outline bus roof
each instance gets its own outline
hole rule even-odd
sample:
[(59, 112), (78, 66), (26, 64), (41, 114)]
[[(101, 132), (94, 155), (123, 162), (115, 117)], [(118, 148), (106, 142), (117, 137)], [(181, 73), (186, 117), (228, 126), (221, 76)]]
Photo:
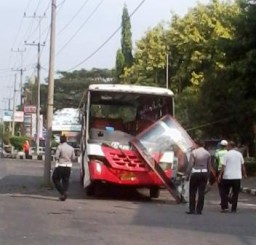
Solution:
[(99, 91), (114, 92), (131, 93), (146, 94), (163, 95), (168, 96), (172, 96), (174, 95), (172, 91), (168, 89), (159, 87), (147, 86), (136, 85), (120, 84), (90, 84), (88, 90), (91, 91)]

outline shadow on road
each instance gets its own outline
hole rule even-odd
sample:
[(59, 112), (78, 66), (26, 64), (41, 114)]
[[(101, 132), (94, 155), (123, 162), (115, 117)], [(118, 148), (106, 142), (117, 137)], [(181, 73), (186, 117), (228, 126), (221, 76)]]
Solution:
[[(43, 176), (39, 173), (42, 172), (42, 167), (32, 165), (32, 168), (24, 168), (21, 170), (19, 170), (19, 165), (14, 172), (15, 174), (8, 173), (0, 179), (0, 194), (8, 194), (14, 197), (20, 198), (23, 197), (29, 198), (40, 199), (58, 200), (59, 195), (56, 189), (55, 189), (51, 183), (51, 187), (45, 187), (44, 185)], [(156, 199), (151, 199), (147, 189), (136, 189), (128, 187), (122, 187), (118, 186), (106, 185), (102, 186), (102, 192), (95, 196), (90, 197), (86, 196), (86, 193), (80, 183), (79, 170), (78, 168), (73, 168), (70, 181), (70, 185), (68, 199), (85, 199), (90, 200), (119, 201), (142, 202), (154, 203), (171, 204), (175, 204), (175, 203), (168, 194), (163, 198), (163, 197)], [(165, 190), (163, 192), (167, 193)]]

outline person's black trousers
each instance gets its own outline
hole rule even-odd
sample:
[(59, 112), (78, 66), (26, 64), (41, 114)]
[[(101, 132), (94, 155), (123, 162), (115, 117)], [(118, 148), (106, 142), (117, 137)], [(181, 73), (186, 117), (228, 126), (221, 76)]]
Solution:
[[(201, 213), (203, 209), (204, 204), (204, 200), (205, 190), (207, 184), (208, 178), (208, 173), (193, 173), (191, 176), (190, 180), (189, 191), (189, 208), (190, 212), (194, 212)], [(196, 195), (198, 192), (198, 200), (196, 204)]]
[(231, 210), (232, 212), (236, 212), (239, 193), (240, 191), (241, 179), (223, 179), (221, 180), (222, 186), (222, 190), (221, 207), (223, 210), (228, 209), (228, 205), (230, 189), (232, 192), (231, 201), (232, 205)]
[(56, 188), (61, 195), (66, 195), (67, 192), (69, 187), (69, 180), (71, 172), (71, 168), (69, 167), (63, 167), (59, 166), (54, 169), (54, 171), (52, 177), (53, 182)]
[[(222, 185), (223, 185), (222, 181), (219, 182), (218, 180), (217, 183), (219, 194), (221, 200), (222, 202), (222, 195), (223, 197), (222, 190)], [(216, 174), (217, 179), (218, 179), (220, 172), (221, 171), (217, 171)]]

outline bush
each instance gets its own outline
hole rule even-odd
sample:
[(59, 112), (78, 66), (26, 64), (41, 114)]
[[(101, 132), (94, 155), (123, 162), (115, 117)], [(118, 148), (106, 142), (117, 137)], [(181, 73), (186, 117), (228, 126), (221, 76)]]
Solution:
[(29, 139), (25, 136), (13, 136), (10, 138), (10, 142), (11, 144), (16, 150), (21, 151), (23, 150), (23, 146), (26, 140), (27, 140)]
[(245, 165), (246, 171), (248, 176), (256, 176), (256, 159), (254, 158), (249, 158), (245, 159)]

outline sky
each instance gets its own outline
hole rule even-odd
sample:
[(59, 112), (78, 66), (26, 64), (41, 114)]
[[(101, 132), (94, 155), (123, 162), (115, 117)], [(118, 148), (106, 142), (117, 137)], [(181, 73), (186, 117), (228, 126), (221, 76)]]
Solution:
[[(151, 28), (162, 22), (170, 22), (172, 12), (181, 16), (187, 13), (190, 8), (196, 6), (197, 2), (208, 4), (209, 0), (128, 0), (57, 0), (55, 70), (56, 71), (72, 71), (81, 69), (102, 68), (113, 68), (115, 64), (116, 51), (120, 46), (121, 35), (120, 31), (116, 32), (121, 23), (121, 18), (124, 5), (125, 3), (130, 14), (138, 7), (131, 19), (131, 23), (132, 39), (135, 47), (135, 42), (143, 37), (149, 28)], [(42, 81), (48, 76), (49, 60), (49, 48), (51, 12), (51, 0), (10, 0), (6, 1), (2, 0), (0, 3), (0, 27), (1, 33), (0, 58), (0, 116), (2, 110), (8, 108), (8, 101), (13, 98), (14, 92), (15, 74), (17, 74), (16, 90), (19, 90), (21, 78), (19, 69), (23, 69), (23, 84), (28, 76), (30, 77), (36, 74), (36, 64), (38, 59), (37, 44), (41, 42), (40, 49), (41, 77)], [(15, 93), (15, 101), (19, 102), (19, 91)]]

